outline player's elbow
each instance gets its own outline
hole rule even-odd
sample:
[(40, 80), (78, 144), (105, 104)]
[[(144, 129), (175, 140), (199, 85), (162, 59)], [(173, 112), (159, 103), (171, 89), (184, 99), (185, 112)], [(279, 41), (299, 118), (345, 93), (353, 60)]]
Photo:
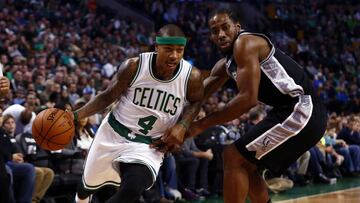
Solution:
[(252, 94), (245, 94), (244, 97), (246, 105), (245, 105), (248, 110), (249, 108), (249, 110), (254, 107), (258, 104), (258, 100), (256, 96)]

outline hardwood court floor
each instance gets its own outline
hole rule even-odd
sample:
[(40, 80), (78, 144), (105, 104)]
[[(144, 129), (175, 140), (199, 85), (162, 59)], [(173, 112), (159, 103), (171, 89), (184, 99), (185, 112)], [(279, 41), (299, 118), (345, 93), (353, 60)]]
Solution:
[[(271, 194), (272, 201), (275, 203), (360, 203), (360, 178), (343, 178), (339, 179), (337, 183), (332, 185), (320, 184), (311, 184), (305, 187), (295, 187), (292, 189), (279, 194)], [(224, 203), (221, 197), (216, 198), (210, 198), (204, 201), (194, 201), (190, 203)]]
[(354, 188), (327, 193), (323, 194), (319, 194), (305, 197), (297, 198), (299, 199), (291, 200), (277, 201), (277, 203), (334, 203), (332, 202), (339, 203), (359, 203), (360, 201), (360, 187), (356, 188)]

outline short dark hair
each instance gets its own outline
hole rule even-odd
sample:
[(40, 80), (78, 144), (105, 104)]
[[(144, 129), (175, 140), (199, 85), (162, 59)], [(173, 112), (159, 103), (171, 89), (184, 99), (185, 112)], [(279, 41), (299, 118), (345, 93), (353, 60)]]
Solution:
[(14, 116), (13, 116), (10, 114), (5, 114), (3, 117), (3, 121), (2, 126), (4, 126), (5, 122), (10, 119), (13, 119), (16, 123)]
[(253, 108), (255, 109), (251, 109), (249, 112), (249, 120), (252, 121), (256, 120), (260, 117), (261, 113), (261, 111), (257, 108)]
[(162, 37), (166, 37), (164, 36), (171, 37), (185, 37), (185, 35), (181, 28), (178, 26), (174, 24), (168, 24), (160, 28), (157, 34), (157, 36)]
[(32, 112), (31, 111), (23, 110), (20, 115), (20, 120), (23, 125), (27, 125), (31, 120), (32, 116)]
[(241, 19), (238, 12), (237, 13), (234, 9), (228, 8), (220, 8), (216, 9), (209, 14), (208, 20), (209, 20), (215, 16), (220, 14), (224, 14), (228, 15), (231, 20), (235, 23), (240, 23), (241, 21)]

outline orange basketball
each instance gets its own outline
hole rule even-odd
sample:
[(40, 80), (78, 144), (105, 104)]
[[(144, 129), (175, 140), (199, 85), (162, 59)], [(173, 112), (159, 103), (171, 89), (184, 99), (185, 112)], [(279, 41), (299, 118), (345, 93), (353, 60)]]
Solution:
[(70, 115), (63, 110), (55, 108), (50, 108), (42, 111), (37, 115), (33, 123), (32, 128), (32, 133), (33, 137), (38, 145), (40, 145), (43, 149), (50, 150), (57, 150), (62, 149), (71, 142), (75, 131), (74, 123)]

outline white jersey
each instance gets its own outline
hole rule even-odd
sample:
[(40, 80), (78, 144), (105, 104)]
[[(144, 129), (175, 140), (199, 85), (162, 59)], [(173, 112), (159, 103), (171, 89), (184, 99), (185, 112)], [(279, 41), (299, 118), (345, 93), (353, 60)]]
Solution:
[(133, 137), (137, 134), (157, 138), (163, 135), (166, 129), (174, 125), (177, 121), (187, 101), (186, 100), (187, 83), (191, 70), (192, 66), (186, 61), (182, 59), (180, 62), (180, 66), (178, 71), (172, 79), (165, 81), (159, 79), (155, 77), (152, 71), (152, 60), (156, 54), (153, 52), (139, 54), (139, 64), (137, 73), (126, 93), (121, 96), (121, 100), (115, 107), (113, 111), (116, 120), (131, 130)]
[(86, 189), (90, 190), (94, 190), (98, 189), (104, 185), (110, 185), (119, 186), (121, 181), (119, 174), (119, 163), (133, 163), (142, 164), (148, 167), (152, 174), (154, 183), (163, 159), (163, 153), (149, 146), (153, 139), (161, 136), (165, 133), (166, 129), (174, 125), (177, 121), (186, 103), (187, 82), (191, 71), (192, 66), (185, 60), (181, 60), (179, 70), (173, 78), (167, 81), (163, 81), (156, 78), (152, 72), (152, 63), (155, 53), (144, 53), (140, 54), (138, 70), (135, 77), (127, 91), (121, 96), (120, 101), (102, 122), (96, 134), (93, 142), (90, 148), (85, 164), (83, 176), (83, 183)]

